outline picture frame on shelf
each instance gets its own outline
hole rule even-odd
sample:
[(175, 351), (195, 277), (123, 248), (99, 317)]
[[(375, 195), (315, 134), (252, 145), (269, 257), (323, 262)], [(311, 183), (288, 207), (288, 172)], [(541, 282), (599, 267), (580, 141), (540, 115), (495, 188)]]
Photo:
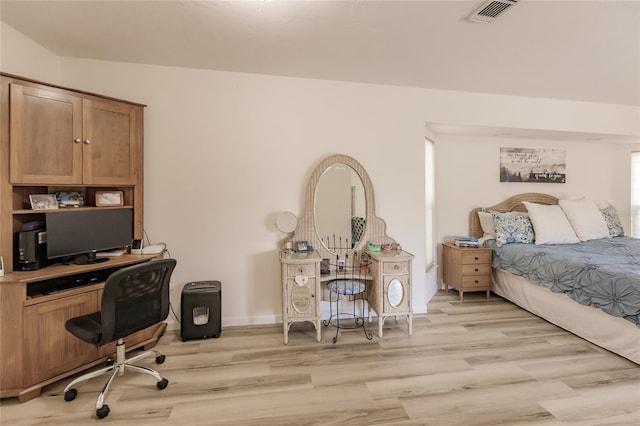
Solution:
[(83, 193), (75, 191), (69, 192), (59, 192), (56, 194), (59, 207), (62, 208), (70, 208), (81, 207), (85, 206), (84, 199)]
[(124, 204), (123, 191), (96, 191), (95, 198), (95, 204), (97, 207), (118, 206), (123, 206)]
[(59, 208), (57, 198), (55, 194), (30, 194), (29, 197), (32, 210), (51, 210)]

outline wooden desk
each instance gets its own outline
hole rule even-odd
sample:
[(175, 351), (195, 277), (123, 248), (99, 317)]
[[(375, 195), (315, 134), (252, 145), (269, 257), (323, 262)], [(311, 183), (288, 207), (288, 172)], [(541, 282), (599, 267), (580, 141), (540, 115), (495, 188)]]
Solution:
[[(151, 260), (158, 255), (125, 255), (111, 258), (106, 262), (90, 265), (69, 265), (55, 264), (37, 271), (14, 272), (0, 278), (0, 381), (0, 398), (17, 397), (23, 402), (38, 396), (42, 387), (105, 361), (115, 352), (115, 343), (100, 348), (84, 342), (67, 332), (64, 324), (69, 318), (98, 311), (106, 277), (112, 272), (123, 267)], [(166, 324), (161, 323), (127, 337), (127, 349), (135, 349), (142, 346), (146, 349), (153, 347), (166, 328)], [(84, 279), (84, 285), (56, 293), (46, 294), (55, 287), (57, 280), (71, 280)], [(87, 277), (100, 277), (97, 281), (88, 282)]]

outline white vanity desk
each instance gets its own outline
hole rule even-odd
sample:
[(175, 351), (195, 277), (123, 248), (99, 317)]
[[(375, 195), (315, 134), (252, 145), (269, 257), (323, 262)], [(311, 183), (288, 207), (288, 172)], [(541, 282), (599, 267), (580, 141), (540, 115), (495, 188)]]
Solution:
[[(366, 243), (379, 244), (391, 244), (397, 242), (386, 235), (386, 225), (383, 220), (375, 216), (373, 189), (366, 171), (355, 159), (342, 155), (334, 155), (323, 160), (316, 168), (311, 176), (307, 190), (304, 215), (300, 218), (294, 233), (289, 240), (295, 248), (297, 242), (303, 241), (313, 246), (315, 250), (308, 252), (281, 252), (280, 257), (282, 276), (282, 309), (284, 344), (288, 344), (288, 332), (292, 323), (308, 321), (313, 323), (316, 329), (316, 339), (321, 342), (322, 318), (320, 302), (327, 299), (324, 284), (338, 278), (350, 278), (350, 273), (337, 274), (333, 265), (329, 274), (321, 275), (320, 267), (322, 259), (334, 259), (355, 253), (368, 253), (371, 259), (367, 275), (359, 278), (366, 282), (366, 298), (370, 324), (372, 320), (372, 310), (377, 315), (378, 337), (383, 337), (383, 324), (388, 317), (407, 317), (408, 335), (412, 335), (412, 287), (411, 283), (413, 255), (403, 250), (371, 251), (366, 250)], [(339, 169), (339, 173), (351, 173), (345, 179), (347, 197), (339, 197), (340, 188), (331, 188), (330, 207), (329, 214), (315, 203), (322, 203), (323, 197), (319, 183), (324, 191), (328, 181), (335, 185), (336, 178), (329, 175)], [(354, 215), (364, 223), (364, 227), (345, 248), (330, 247), (317, 235), (354, 235)], [(337, 216), (339, 220), (325, 220), (327, 216)], [(342, 230), (335, 232), (333, 227), (341, 226)], [(339, 200), (348, 205), (342, 206)]]

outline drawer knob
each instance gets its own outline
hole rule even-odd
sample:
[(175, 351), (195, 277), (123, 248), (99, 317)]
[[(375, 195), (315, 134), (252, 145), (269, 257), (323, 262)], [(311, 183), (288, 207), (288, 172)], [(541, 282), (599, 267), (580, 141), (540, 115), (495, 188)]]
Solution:
[(480, 282), (477, 280), (475, 280), (475, 283), (477, 284)]
[(396, 270), (396, 271), (400, 269), (399, 265), (394, 265), (394, 270)]
[(478, 259), (479, 261), (479, 257), (478, 257), (473, 258), (477, 261)]
[(479, 269), (477, 268), (476, 267), (475, 272), (479, 272)]

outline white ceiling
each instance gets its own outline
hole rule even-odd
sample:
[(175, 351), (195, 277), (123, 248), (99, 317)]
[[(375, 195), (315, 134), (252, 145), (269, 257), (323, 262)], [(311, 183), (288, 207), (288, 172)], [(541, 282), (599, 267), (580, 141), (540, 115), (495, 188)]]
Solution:
[(0, 0), (0, 19), (19, 31), (61, 56), (254, 73), (510, 95), (631, 105), (640, 105), (640, 1), (521, 0), (490, 24), (471, 23), (465, 18), (483, 1), (221, 1), (203, 0), (181, 1), (106, 1), (102, 0), (62, 1)]

